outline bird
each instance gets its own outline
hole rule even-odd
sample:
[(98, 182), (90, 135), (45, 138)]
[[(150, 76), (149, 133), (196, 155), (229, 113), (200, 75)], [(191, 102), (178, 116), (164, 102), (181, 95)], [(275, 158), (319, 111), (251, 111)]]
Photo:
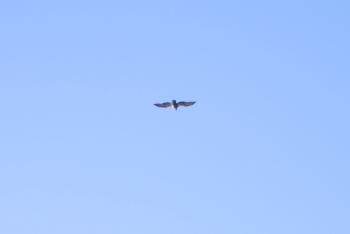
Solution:
[(156, 106), (162, 108), (166, 108), (171, 107), (175, 109), (176, 110), (177, 110), (179, 106), (183, 106), (186, 107), (194, 105), (196, 102), (193, 101), (189, 102), (182, 101), (180, 102), (175, 101), (177, 100), (173, 100), (170, 102), (159, 103), (153, 104)]

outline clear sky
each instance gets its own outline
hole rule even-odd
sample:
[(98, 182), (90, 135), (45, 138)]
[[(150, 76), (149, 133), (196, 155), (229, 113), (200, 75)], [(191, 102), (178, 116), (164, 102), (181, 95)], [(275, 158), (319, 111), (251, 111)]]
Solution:
[[(297, 0), (289, 1), (234, 0), (120, 1), (43, 1), (1, 1), (0, 9), (0, 233), (8, 234), (247, 234), (350, 234), (350, 109), (350, 29), (350, 1)], [(177, 111), (157, 108), (152, 103), (172, 100), (197, 100), (197, 105)]]

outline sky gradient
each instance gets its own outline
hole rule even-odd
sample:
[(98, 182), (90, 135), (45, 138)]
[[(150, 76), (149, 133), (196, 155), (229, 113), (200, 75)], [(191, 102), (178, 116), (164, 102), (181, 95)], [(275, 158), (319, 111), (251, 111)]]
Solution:
[[(349, 1), (260, 1), (256, 0), (246, 1), (137, 1), (4, 1), (0, 6), (0, 233), (9, 234), (196, 234), (332, 234), (350, 234), (350, 129), (349, 118), (350, 58)], [(196, 105), (176, 111), (157, 108), (152, 103), (173, 100), (197, 101)]]

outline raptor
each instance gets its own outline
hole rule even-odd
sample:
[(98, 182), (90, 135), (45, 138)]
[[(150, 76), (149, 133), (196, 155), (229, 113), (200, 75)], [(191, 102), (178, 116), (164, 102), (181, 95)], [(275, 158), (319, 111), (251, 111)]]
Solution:
[(179, 106), (183, 106), (186, 107), (194, 105), (196, 102), (193, 101), (189, 102), (182, 101), (180, 102), (175, 101), (177, 100), (173, 100), (170, 102), (159, 103), (153, 104), (156, 106), (162, 108), (166, 108), (170, 107), (175, 109), (176, 110), (177, 110)]

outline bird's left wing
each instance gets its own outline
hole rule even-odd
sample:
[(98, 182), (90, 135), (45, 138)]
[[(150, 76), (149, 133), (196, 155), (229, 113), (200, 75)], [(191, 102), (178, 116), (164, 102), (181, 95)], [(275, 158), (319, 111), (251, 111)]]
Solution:
[(155, 106), (163, 108), (166, 108), (171, 106), (171, 103), (170, 102), (166, 102), (164, 103), (158, 103), (154, 104)]
[(183, 102), (178, 102), (178, 105), (181, 106), (186, 106), (184, 107), (190, 106), (195, 104), (197, 102), (187, 102), (181, 101)]

